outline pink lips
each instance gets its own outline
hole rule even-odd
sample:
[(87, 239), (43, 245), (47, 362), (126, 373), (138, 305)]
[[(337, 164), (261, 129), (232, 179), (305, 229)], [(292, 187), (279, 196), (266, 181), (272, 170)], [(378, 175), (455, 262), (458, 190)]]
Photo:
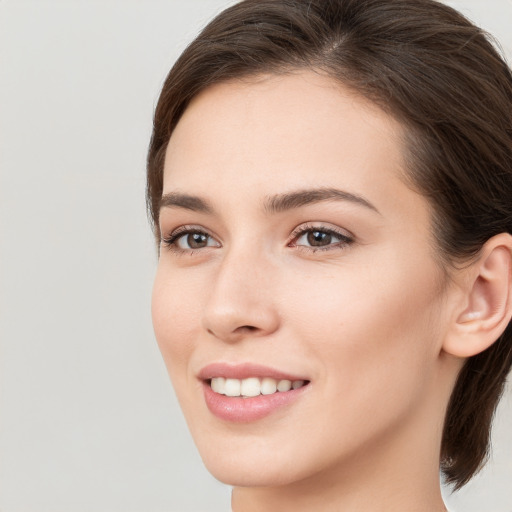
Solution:
[(288, 374), (265, 366), (250, 364), (231, 365), (224, 363), (214, 363), (203, 368), (198, 376), (203, 382), (203, 391), (206, 404), (211, 413), (220, 419), (231, 422), (240, 423), (246, 423), (262, 419), (275, 411), (291, 404), (305, 392), (309, 387), (308, 385), (285, 392), (279, 392), (269, 395), (261, 395), (249, 398), (237, 397), (229, 397), (215, 392), (211, 389), (209, 379), (216, 377), (220, 377), (236, 379), (244, 379), (252, 377), (262, 378), (269, 377), (278, 380), (287, 380), (294, 381), (301, 380), (308, 381), (305, 377)]

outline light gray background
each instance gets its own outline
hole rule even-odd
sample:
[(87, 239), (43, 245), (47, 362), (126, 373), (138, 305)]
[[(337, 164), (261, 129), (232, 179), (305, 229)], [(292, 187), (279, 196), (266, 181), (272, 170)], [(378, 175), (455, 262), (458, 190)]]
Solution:
[[(150, 293), (156, 258), (145, 214), (144, 195), (145, 154), (150, 133), (152, 112), (164, 77), (178, 54), (210, 17), (232, 2), (225, 0), (88, 0), (0, 0), (0, 491), (1, 512), (212, 512), (229, 511), (229, 489), (215, 481), (203, 468), (187, 431), (154, 341), (150, 319)], [(459, 494), (446, 498), (452, 510), (463, 512), (512, 512), (512, 390), (508, 391), (500, 408), (495, 433), (493, 461), (485, 471)], [(512, 0), (460, 0), (448, 2), (494, 33), (512, 57)]]

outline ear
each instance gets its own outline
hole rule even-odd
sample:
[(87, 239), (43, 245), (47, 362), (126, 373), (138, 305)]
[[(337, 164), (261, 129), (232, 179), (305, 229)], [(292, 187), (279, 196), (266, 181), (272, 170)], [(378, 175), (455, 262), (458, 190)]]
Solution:
[(466, 358), (477, 354), (487, 349), (499, 338), (506, 328), (512, 318), (512, 236), (507, 233), (501, 233), (488, 240), (484, 245), (477, 260), (462, 270), (464, 283), (460, 289), (462, 293), (454, 311), (453, 321), (443, 344), (444, 351), (457, 357)]

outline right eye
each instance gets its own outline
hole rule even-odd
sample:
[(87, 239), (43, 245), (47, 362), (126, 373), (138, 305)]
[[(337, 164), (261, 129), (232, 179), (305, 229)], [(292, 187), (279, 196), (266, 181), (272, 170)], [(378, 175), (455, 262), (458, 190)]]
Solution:
[(181, 229), (174, 232), (168, 237), (162, 239), (162, 243), (169, 248), (179, 252), (188, 252), (210, 247), (220, 247), (220, 243), (215, 240), (211, 235), (203, 231), (196, 229), (192, 229), (184, 228), (186, 229)]

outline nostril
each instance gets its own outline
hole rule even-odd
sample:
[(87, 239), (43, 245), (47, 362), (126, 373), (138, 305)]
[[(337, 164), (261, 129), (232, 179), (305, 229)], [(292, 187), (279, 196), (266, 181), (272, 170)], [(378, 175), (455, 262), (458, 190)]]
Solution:
[(252, 333), (256, 332), (260, 330), (258, 327), (250, 325), (244, 325), (235, 329), (234, 333), (242, 334), (246, 333)]
[(241, 325), (232, 330), (224, 330), (220, 327), (217, 331), (215, 328), (207, 328), (206, 332), (213, 337), (228, 342), (233, 342), (238, 341), (242, 339), (247, 336), (248, 337), (257, 336), (264, 331), (256, 326), (250, 325)]

